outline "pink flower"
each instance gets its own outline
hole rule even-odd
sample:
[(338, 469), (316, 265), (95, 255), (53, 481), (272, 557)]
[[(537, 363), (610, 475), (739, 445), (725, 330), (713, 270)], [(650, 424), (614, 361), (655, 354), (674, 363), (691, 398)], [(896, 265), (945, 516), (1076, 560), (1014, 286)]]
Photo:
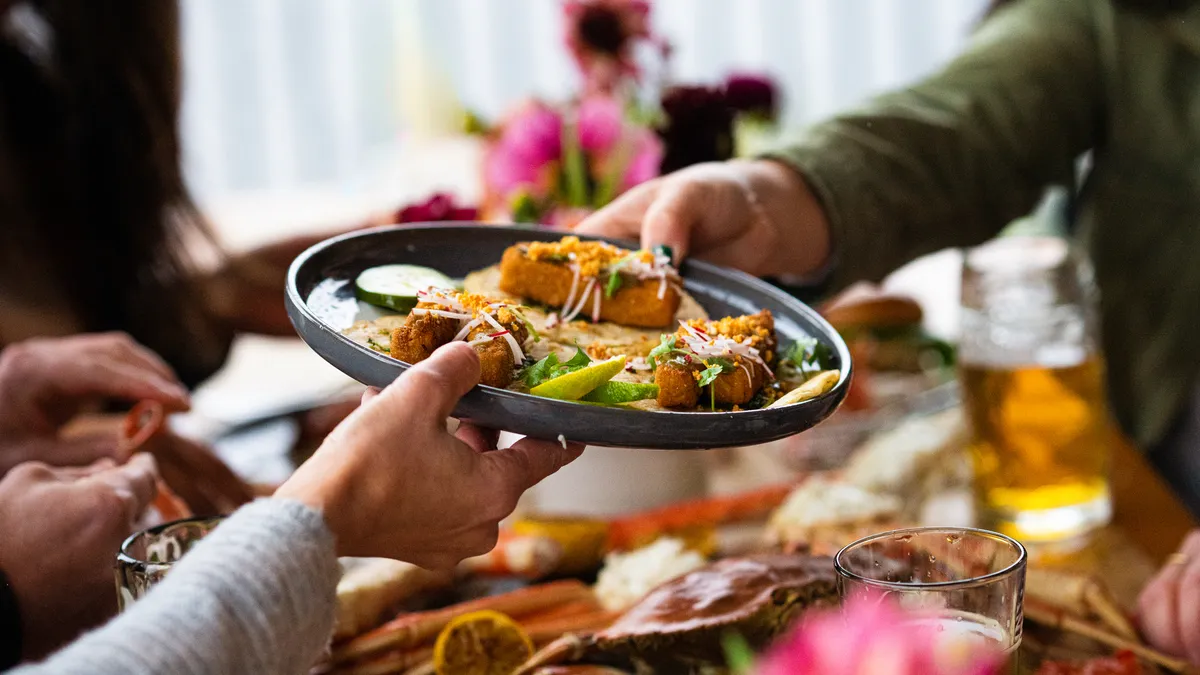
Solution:
[(606, 96), (590, 96), (580, 103), (577, 115), (580, 145), (584, 152), (592, 154), (601, 154), (609, 152), (621, 139), (625, 125), (624, 113), (620, 104), (616, 99)]
[(525, 189), (537, 192), (547, 190), (546, 179), (553, 171), (552, 166), (559, 161), (562, 151), (562, 119), (558, 112), (544, 103), (533, 101), (518, 108), (501, 128), (499, 137), (494, 140), (484, 159), (485, 180), (490, 189), (501, 194), (508, 194), (519, 189)]
[(637, 185), (659, 176), (664, 151), (662, 143), (655, 133), (648, 129), (639, 129), (634, 133), (632, 157), (626, 169), (622, 183), (622, 191), (627, 190)]
[(932, 625), (914, 623), (903, 613), (889, 603), (871, 599), (854, 600), (842, 611), (810, 616), (764, 656), (755, 671), (757, 675), (997, 675), (1001, 661), (997, 654), (973, 649), (975, 643), (946, 641)]

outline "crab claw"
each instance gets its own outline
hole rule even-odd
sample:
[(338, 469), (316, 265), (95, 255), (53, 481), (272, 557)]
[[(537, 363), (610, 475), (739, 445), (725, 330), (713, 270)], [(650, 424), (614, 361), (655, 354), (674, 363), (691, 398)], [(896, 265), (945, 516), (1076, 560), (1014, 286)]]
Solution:
[[(512, 673), (512, 675), (545, 675), (549, 667), (582, 659), (596, 643), (594, 636), (590, 634), (566, 634), (552, 642), (537, 652), (524, 664)], [(577, 674), (581, 671), (571, 670), (567, 673)], [(590, 675), (593, 671), (583, 671), (584, 674)], [(555, 670), (549, 670), (548, 673), (555, 673)]]

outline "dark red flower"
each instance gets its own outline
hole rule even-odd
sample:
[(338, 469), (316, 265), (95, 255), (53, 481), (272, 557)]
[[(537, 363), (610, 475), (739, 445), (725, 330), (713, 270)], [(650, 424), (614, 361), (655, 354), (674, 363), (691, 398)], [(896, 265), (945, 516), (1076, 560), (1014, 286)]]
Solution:
[(650, 5), (644, 0), (566, 0), (564, 6), (567, 46), (584, 76), (588, 93), (611, 93), (622, 77), (636, 77), (639, 71), (632, 51), (638, 40), (651, 39), (649, 24)]
[(762, 75), (744, 74), (734, 74), (727, 77), (725, 85), (726, 104), (737, 113), (746, 113), (772, 121), (777, 118), (779, 103), (777, 86), (771, 78)]
[(470, 221), (477, 220), (479, 213), (477, 208), (463, 205), (457, 205), (452, 195), (445, 193), (437, 193), (424, 202), (409, 205), (398, 210), (395, 216), (395, 223), (454, 221)]
[(665, 174), (701, 162), (726, 160), (733, 156), (734, 149), (733, 128), (733, 112), (726, 102), (725, 92), (719, 88), (699, 86), (678, 86), (667, 89), (661, 102), (664, 119), (658, 130), (666, 148), (661, 165), (661, 173)]

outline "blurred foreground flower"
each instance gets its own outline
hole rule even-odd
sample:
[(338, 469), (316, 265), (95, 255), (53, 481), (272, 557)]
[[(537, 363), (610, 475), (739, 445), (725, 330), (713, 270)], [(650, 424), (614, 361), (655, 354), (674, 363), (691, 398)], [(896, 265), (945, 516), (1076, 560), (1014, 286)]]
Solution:
[(639, 69), (633, 54), (637, 41), (652, 39), (649, 24), (650, 4), (644, 0), (567, 0), (564, 4), (567, 46), (584, 78), (586, 93), (612, 94), (624, 78), (637, 78)]
[(697, 163), (726, 160), (732, 157), (734, 149), (733, 126), (733, 111), (727, 104), (725, 93), (721, 88), (700, 86), (677, 86), (669, 89), (664, 93), (661, 106), (665, 118), (658, 131), (665, 145), (665, 155), (661, 167), (661, 173), (665, 174)]
[(738, 114), (747, 115), (765, 122), (773, 122), (777, 120), (779, 103), (776, 83), (770, 78), (762, 75), (748, 74), (734, 74), (727, 78), (724, 86), (726, 103), (731, 110)]
[(753, 670), (756, 675), (999, 675), (1002, 664), (1000, 656), (985, 649), (980, 642), (969, 639), (956, 639), (940, 632), (932, 625), (912, 623), (908, 616), (887, 602), (861, 600), (853, 601), (842, 610), (811, 615), (763, 656)]
[(446, 193), (437, 193), (424, 202), (407, 205), (396, 212), (394, 219), (395, 223), (431, 222), (446, 221), (472, 221), (478, 219), (479, 211), (475, 207), (457, 204), (453, 196)]

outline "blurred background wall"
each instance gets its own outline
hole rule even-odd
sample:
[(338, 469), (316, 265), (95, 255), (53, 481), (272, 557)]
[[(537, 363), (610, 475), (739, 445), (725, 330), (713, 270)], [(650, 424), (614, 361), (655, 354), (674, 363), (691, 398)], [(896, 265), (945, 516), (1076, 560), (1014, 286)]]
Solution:
[[(352, 186), (369, 182), (406, 147), (415, 130), (429, 131), (458, 98), (468, 108), (492, 117), (527, 95), (559, 96), (568, 92), (574, 72), (562, 46), (560, 0), (184, 0), (186, 167), (202, 207), (260, 193), (290, 194), (314, 186)], [(785, 120), (793, 127), (826, 116), (880, 90), (903, 84), (937, 67), (959, 49), (982, 11), (983, 0), (654, 0), (654, 26), (675, 45), (672, 77), (679, 81), (713, 81), (739, 68), (766, 71), (777, 77), (786, 95)]]

